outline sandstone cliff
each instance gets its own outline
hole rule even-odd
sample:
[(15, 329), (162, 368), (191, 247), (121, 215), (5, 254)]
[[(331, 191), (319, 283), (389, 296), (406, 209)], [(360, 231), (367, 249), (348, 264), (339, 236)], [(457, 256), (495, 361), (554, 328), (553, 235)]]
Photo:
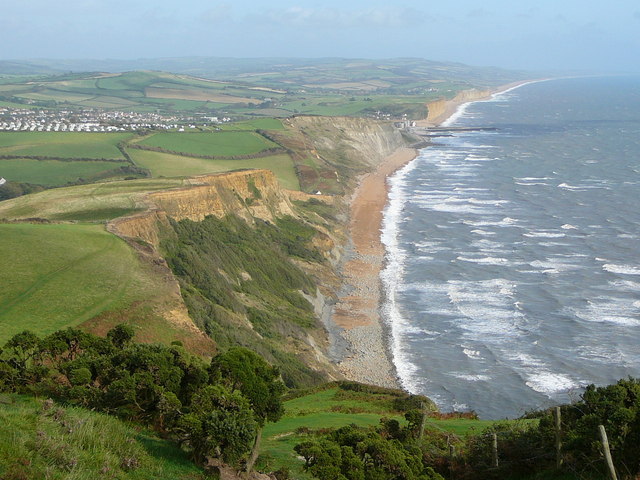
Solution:
[(147, 194), (145, 201), (149, 210), (138, 214), (116, 219), (109, 224), (109, 230), (123, 237), (140, 239), (158, 248), (158, 234), (159, 222), (164, 223), (168, 217), (178, 220), (189, 219), (198, 222), (210, 214), (220, 218), (232, 213), (250, 222), (255, 218), (271, 221), (275, 218), (287, 215), (295, 216), (289, 197), (285, 190), (281, 189), (274, 174), (268, 170), (245, 170), (213, 175), (204, 175), (193, 177), (189, 180), (191, 186)]

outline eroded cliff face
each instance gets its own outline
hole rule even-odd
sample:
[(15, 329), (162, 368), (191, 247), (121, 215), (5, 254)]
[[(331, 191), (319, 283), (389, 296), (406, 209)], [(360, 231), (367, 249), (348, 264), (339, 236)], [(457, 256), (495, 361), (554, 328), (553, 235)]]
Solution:
[(300, 116), (284, 120), (287, 132), (268, 132), (273, 139), (289, 150), (293, 159), (302, 190), (308, 193), (327, 193), (333, 195), (342, 195), (349, 194), (355, 186), (358, 176), (371, 170), (396, 149), (408, 145), (401, 133), (389, 123), (379, 122), (369, 119), (345, 117), (322, 117)]
[(343, 117), (295, 117), (288, 120), (290, 125), (304, 134), (309, 143), (318, 153), (321, 158), (325, 154), (330, 161), (334, 157), (339, 157), (346, 163), (367, 165), (373, 167), (382, 161), (385, 157), (406, 144), (399, 131), (390, 124), (361, 118)]
[(141, 239), (157, 248), (159, 244), (159, 225), (165, 223), (168, 216), (177, 221), (185, 219), (200, 221), (210, 214), (220, 218), (232, 213), (250, 222), (255, 218), (270, 221), (286, 215), (296, 216), (286, 190), (281, 189), (274, 174), (268, 170), (246, 170), (213, 175), (203, 175), (190, 178), (191, 185), (187, 187), (148, 194), (145, 199), (149, 209), (139, 214), (116, 219), (110, 223), (109, 229), (120, 236)]

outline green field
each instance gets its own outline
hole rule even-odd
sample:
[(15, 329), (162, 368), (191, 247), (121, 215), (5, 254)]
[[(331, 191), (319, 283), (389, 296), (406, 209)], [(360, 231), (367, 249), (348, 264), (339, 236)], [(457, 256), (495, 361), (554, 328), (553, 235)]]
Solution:
[[(101, 478), (136, 480), (202, 480), (206, 478), (201, 468), (197, 467), (176, 445), (149, 432), (108, 415), (83, 409), (56, 405), (49, 410), (43, 408), (43, 400), (19, 395), (1, 395), (0, 403), (0, 478), (11, 479), (91, 480)], [(127, 468), (126, 459), (133, 459), (135, 468)]]
[(237, 131), (244, 130), (249, 130), (253, 131), (258, 130), (285, 130), (281, 120), (274, 118), (258, 118), (251, 120), (222, 124), (216, 127), (224, 131), (229, 130)]
[[(142, 150), (130, 149), (129, 153), (136, 164), (149, 170), (154, 177), (176, 177), (212, 173), (218, 173), (241, 169), (267, 169), (273, 171), (282, 186), (288, 189), (299, 190), (300, 186), (290, 157), (285, 154), (253, 159), (229, 160), (214, 160), (195, 158)], [(2, 211), (0, 207), (0, 216)]]
[(101, 221), (110, 219), (139, 210), (147, 208), (143, 200), (144, 195), (149, 192), (183, 186), (187, 184), (186, 180), (178, 179), (142, 179), (84, 185), (53, 189), (0, 202), (0, 219), (22, 219), (38, 217), (53, 220)]
[[(293, 449), (295, 445), (309, 439), (308, 434), (304, 433), (305, 428), (313, 431), (329, 428), (338, 428), (346, 425), (371, 426), (378, 425), (381, 417), (394, 418), (404, 424), (405, 421), (402, 414), (391, 409), (386, 395), (378, 395), (370, 393), (344, 392), (339, 388), (329, 385), (326, 389), (296, 398), (285, 402), (285, 414), (278, 422), (267, 424), (264, 429), (259, 466), (267, 471), (286, 465), (296, 479), (312, 479), (302, 470), (303, 462), (297, 456)], [(429, 418), (426, 425), (427, 430), (432, 429), (448, 432), (460, 436), (479, 432), (495, 423), (490, 421), (456, 418), (444, 420)]]
[(124, 159), (117, 147), (118, 143), (132, 137), (130, 133), (99, 133), (77, 132), (0, 132), (0, 155), (23, 156), (41, 156), (61, 158)]
[(37, 160), (25, 158), (17, 159), (0, 159), (0, 176), (10, 181), (52, 186), (59, 186), (76, 181), (81, 178), (87, 180), (104, 175), (108, 175), (109, 171), (129, 164), (125, 162), (77, 161)]
[(144, 270), (134, 251), (121, 239), (105, 231), (102, 225), (24, 224), (1, 224), (0, 229), (0, 283), (3, 287), (0, 293), (0, 344), (4, 342), (13, 335), (27, 329), (41, 335), (48, 334), (65, 327), (77, 325), (94, 317), (103, 312), (126, 307), (135, 301), (160, 293), (155, 291), (156, 282), (150, 274)]
[(207, 133), (179, 133), (175, 132), (167, 133), (156, 133), (136, 144), (161, 148), (166, 151), (181, 152), (189, 154), (211, 156), (225, 156), (248, 155), (257, 153), (270, 148), (275, 148), (279, 146), (254, 132), (248, 131), (223, 131)]

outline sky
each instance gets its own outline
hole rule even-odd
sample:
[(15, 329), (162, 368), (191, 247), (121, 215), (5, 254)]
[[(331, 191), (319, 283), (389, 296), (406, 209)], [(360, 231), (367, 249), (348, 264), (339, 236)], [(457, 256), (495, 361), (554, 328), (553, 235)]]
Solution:
[(0, 0), (0, 59), (62, 58), (67, 59), (126, 59), (189, 56), (248, 57), (326, 57), (371, 58), (416, 57), (474, 65), (535, 70), (602, 72), (640, 71), (640, 2), (636, 0), (532, 0), (525, 2), (514, 0), (387, 0), (268, 0), (173, 0)]

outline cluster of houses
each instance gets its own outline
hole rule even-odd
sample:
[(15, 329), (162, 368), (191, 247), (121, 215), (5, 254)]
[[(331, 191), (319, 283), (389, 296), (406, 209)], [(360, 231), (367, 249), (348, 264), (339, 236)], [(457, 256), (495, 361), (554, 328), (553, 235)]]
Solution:
[(27, 109), (19, 109), (4, 107), (0, 107), (0, 131), (79, 132), (112, 132), (135, 131), (152, 129), (157, 130), (171, 130), (184, 131), (202, 126), (214, 125), (231, 121), (228, 117), (220, 118), (196, 114), (185, 117), (177, 115), (170, 116), (153, 113), (124, 112), (120, 111), (105, 111), (97, 109), (67, 110)]

